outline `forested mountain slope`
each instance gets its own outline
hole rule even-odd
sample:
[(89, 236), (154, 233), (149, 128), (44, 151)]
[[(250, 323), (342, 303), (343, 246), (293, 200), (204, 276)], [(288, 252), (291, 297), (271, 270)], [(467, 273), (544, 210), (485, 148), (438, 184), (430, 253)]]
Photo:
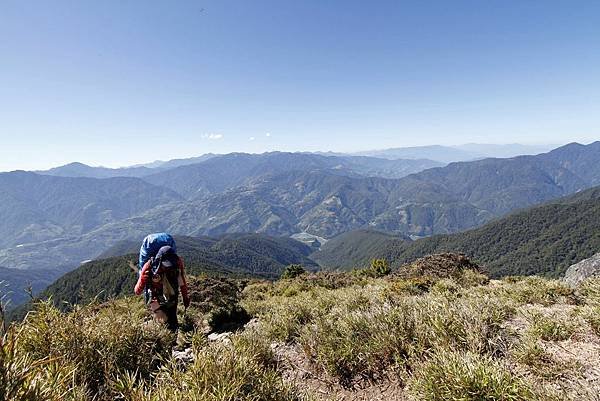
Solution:
[[(341, 239), (355, 237), (360, 240), (350, 241), (340, 241), (332, 240), (318, 252), (314, 254), (314, 259), (326, 267), (366, 265), (371, 258), (386, 258), (395, 267), (432, 253), (449, 252), (463, 252), (485, 267), (492, 276), (521, 275), (537, 274), (558, 277), (572, 264), (595, 254), (600, 248), (600, 186), (551, 203), (520, 211), (496, 220), (476, 229), (450, 235), (439, 235), (410, 242), (398, 240), (390, 240), (380, 241), (381, 233), (372, 233), (365, 238), (365, 233), (348, 233), (343, 235)], [(376, 246), (370, 246), (370, 242), (375, 242)], [(347, 242), (352, 246), (343, 246)]]
[(373, 230), (359, 229), (341, 234), (329, 240), (316, 251), (309, 256), (323, 268), (329, 270), (334, 269), (347, 270), (356, 267), (364, 267), (369, 265), (370, 261), (380, 255), (387, 254), (389, 249), (394, 249), (405, 246), (407, 242), (412, 242), (410, 238), (394, 235)]

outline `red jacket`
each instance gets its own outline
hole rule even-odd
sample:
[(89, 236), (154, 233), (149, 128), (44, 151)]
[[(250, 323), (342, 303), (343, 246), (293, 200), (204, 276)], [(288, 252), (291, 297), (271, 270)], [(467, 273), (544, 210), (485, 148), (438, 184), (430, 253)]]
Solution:
[[(178, 262), (177, 262), (179, 271), (178, 278), (178, 283), (183, 300), (185, 306), (187, 307), (190, 302), (186, 280), (185, 275), (185, 269), (183, 261), (181, 257), (178, 257)], [(142, 269), (141, 273), (135, 286), (134, 291), (136, 295), (141, 295), (144, 291), (146, 287), (147, 280), (151, 277), (152, 260), (148, 260), (144, 265)], [(152, 292), (156, 293), (159, 288), (160, 285), (162, 290), (162, 282), (156, 283), (152, 282)]]

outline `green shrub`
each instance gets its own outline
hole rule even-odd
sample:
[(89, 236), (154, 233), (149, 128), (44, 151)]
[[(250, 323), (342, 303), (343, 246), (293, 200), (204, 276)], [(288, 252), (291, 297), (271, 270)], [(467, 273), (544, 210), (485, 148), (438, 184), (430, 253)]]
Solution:
[(244, 308), (239, 305), (233, 305), (226, 307), (220, 307), (213, 310), (209, 313), (208, 322), (210, 328), (215, 331), (229, 331), (238, 329), (250, 320), (250, 316)]
[(306, 270), (300, 265), (296, 264), (292, 264), (287, 266), (284, 270), (281, 275), (281, 279), (291, 279), (299, 276), (306, 273)]
[[(205, 331), (228, 331), (237, 329), (249, 321), (250, 317), (248, 313), (240, 303), (242, 295), (246, 282), (237, 280), (220, 277), (209, 277), (193, 278), (188, 279), (189, 282), (191, 305), (188, 313), (194, 316), (192, 324), (185, 328), (189, 330), (200, 328)], [(208, 323), (208, 327), (204, 327), (204, 322)]]
[(391, 270), (389, 264), (386, 259), (373, 259), (370, 264), (370, 269), (373, 273), (375, 277), (382, 277), (387, 275), (390, 274)]

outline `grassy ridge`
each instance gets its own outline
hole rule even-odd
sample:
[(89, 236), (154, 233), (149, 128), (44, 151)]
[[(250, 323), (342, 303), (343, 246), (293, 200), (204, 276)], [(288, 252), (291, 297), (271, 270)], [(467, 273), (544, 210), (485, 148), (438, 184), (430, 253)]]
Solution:
[[(557, 355), (550, 352), (557, 343), (575, 350), (593, 345), (600, 304), (600, 281), (589, 282), (577, 291), (555, 281), (535, 277), (491, 283), (482, 275), (470, 270), (454, 270), (451, 274), (428, 272), (428, 281), (419, 276), (373, 278), (361, 273), (316, 273), (276, 282), (249, 283), (241, 294), (241, 306), (259, 321), (223, 341), (209, 341), (203, 331), (193, 329), (180, 338), (196, 357), (183, 365), (169, 355), (171, 336), (161, 328), (144, 322), (145, 314), (139, 299), (129, 298), (76, 308), (67, 314), (44, 302), (22, 323), (9, 328), (0, 342), (0, 390), (5, 400), (100, 400), (125, 399), (134, 401), (161, 400), (326, 400), (313, 378), (329, 385), (328, 397), (344, 394), (357, 399), (369, 389), (395, 388), (389, 399), (432, 400), (592, 400), (599, 390), (594, 376), (596, 359), (588, 354)], [(197, 298), (191, 308), (193, 314), (201, 313)]]

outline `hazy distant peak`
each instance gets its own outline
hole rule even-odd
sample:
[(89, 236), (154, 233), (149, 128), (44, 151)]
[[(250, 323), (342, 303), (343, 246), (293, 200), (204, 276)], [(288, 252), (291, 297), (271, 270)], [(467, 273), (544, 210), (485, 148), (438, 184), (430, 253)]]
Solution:
[(361, 155), (394, 159), (404, 158), (405, 159), (427, 159), (445, 163), (464, 161), (469, 161), (491, 157), (500, 158), (508, 158), (520, 155), (532, 155), (547, 152), (556, 147), (556, 145), (525, 145), (516, 143), (512, 144), (487, 144), (470, 143), (466, 144), (452, 146), (434, 145), (392, 148), (388, 149), (367, 151), (355, 153), (357, 155)]

